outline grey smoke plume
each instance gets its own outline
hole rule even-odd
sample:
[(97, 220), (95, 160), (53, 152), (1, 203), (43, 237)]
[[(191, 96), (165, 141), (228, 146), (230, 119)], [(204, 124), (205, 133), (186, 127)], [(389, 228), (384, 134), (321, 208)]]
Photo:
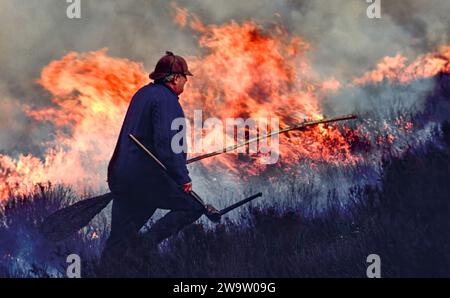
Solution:
[[(60, 58), (69, 51), (87, 52), (107, 47), (110, 55), (142, 62), (147, 70), (151, 70), (162, 53), (168, 49), (183, 55), (196, 55), (201, 53), (190, 30), (181, 30), (174, 24), (170, 1), (158, 0), (103, 0), (91, 1), (81, 0), (81, 19), (68, 19), (66, 15), (67, 2), (58, 0), (2, 0), (0, 4), (0, 63), (3, 69), (0, 74), (2, 121), (0, 128), (0, 150), (11, 150), (19, 143), (27, 143), (15, 136), (23, 136), (32, 143), (38, 144), (49, 135), (48, 127), (39, 132), (20, 110), (17, 103), (31, 104), (37, 107), (50, 104), (49, 95), (34, 84), (42, 68), (52, 60)], [(280, 0), (229, 0), (225, 1), (199, 0), (178, 1), (178, 5), (196, 14), (206, 23), (222, 24), (232, 19), (239, 21), (252, 19), (263, 25), (277, 21), (293, 33), (303, 37), (313, 45), (310, 56), (315, 71), (322, 78), (334, 77), (344, 81), (359, 75), (372, 68), (384, 56), (400, 53), (412, 58), (449, 41), (450, 20), (447, 16), (450, 11), (450, 2), (445, 0), (424, 0), (382, 1), (382, 19), (368, 19), (366, 15), (367, 3), (363, 0), (312, 0), (308, 1)]]

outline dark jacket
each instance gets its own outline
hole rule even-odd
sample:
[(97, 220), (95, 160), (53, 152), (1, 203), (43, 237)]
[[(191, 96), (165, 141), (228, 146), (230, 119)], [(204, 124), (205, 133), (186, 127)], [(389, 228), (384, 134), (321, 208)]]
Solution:
[(152, 83), (141, 88), (133, 97), (130, 103), (119, 137), (113, 156), (108, 167), (108, 181), (111, 188), (123, 186), (127, 187), (131, 185), (145, 188), (159, 183), (161, 176), (166, 176), (156, 163), (127, 136), (131, 133), (153, 153), (168, 169), (168, 174), (178, 186), (191, 181), (186, 165), (187, 156), (185, 152), (174, 153), (171, 147), (172, 137), (180, 131), (171, 130), (171, 125), (173, 120), (180, 117), (184, 118), (184, 114), (177, 95), (166, 85)]

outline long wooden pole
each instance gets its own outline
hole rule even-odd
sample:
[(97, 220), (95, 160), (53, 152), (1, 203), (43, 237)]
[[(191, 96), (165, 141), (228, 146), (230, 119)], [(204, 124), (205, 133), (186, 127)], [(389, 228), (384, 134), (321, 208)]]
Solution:
[(229, 146), (206, 154), (191, 158), (187, 160), (187, 164), (188, 164), (221, 154), (223, 153), (232, 151), (238, 148), (263, 139), (268, 138), (277, 134), (280, 134), (295, 130), (297, 130), (316, 125), (335, 122), (347, 120), (357, 119), (357, 115), (347, 115), (331, 118), (327, 118), (319, 120), (305, 122), (297, 125), (288, 127), (280, 130), (274, 131), (268, 134), (250, 139), (244, 142)]

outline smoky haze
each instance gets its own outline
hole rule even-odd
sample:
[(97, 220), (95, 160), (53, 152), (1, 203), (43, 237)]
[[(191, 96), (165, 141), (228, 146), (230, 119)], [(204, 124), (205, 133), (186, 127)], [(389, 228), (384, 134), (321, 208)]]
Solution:
[[(22, 113), (21, 103), (39, 107), (51, 104), (49, 95), (35, 83), (43, 67), (53, 60), (60, 58), (69, 51), (87, 52), (105, 48), (109, 48), (109, 55), (126, 58), (143, 63), (146, 70), (150, 71), (159, 57), (168, 49), (182, 55), (201, 55), (202, 49), (198, 47), (194, 33), (188, 29), (181, 30), (173, 21), (173, 13), (170, 1), (156, 0), (101, 0), (91, 1), (81, 0), (81, 19), (68, 19), (66, 15), (67, 2), (58, 0), (1, 0), (0, 5), (0, 61), (2, 68), (0, 75), (0, 122), (0, 152), (12, 154), (18, 152), (41, 154), (39, 144), (51, 137), (51, 127), (39, 126)], [(221, 24), (234, 19), (238, 22), (253, 19), (263, 26), (277, 21), (291, 33), (301, 36), (311, 43), (312, 48), (309, 55), (314, 71), (323, 79), (331, 77), (344, 81), (350, 80), (373, 68), (382, 57), (399, 53), (411, 58), (432, 50), (437, 46), (448, 43), (450, 23), (450, 1), (442, 0), (425, 1), (421, 0), (381, 1), (382, 19), (368, 19), (366, 15), (367, 3), (363, 0), (314, 0), (310, 1), (236, 0), (219, 1), (205, 0), (178, 1), (178, 5), (199, 16), (207, 24)], [(355, 102), (341, 101), (336, 110), (346, 110)]]

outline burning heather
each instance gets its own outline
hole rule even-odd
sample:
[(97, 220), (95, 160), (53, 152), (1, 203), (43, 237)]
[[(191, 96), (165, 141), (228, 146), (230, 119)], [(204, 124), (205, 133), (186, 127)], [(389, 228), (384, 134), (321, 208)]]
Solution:
[(384, 80), (389, 80), (401, 83), (406, 83), (423, 78), (429, 78), (441, 73), (450, 73), (450, 46), (443, 46), (435, 52), (420, 56), (416, 60), (409, 64), (407, 64), (407, 58), (399, 54), (394, 57), (384, 57), (382, 61), (378, 63), (376, 69), (365, 74), (360, 78), (355, 79), (353, 83), (360, 84), (365, 84), (369, 82), (373, 82), (378, 83)]
[[(194, 14), (173, 4), (173, 16), (181, 31), (190, 29), (203, 53), (188, 59), (194, 74), (181, 98), (188, 118), (192, 117), (196, 109), (202, 109), (203, 117), (232, 118), (258, 118), (278, 117), (281, 128), (297, 124), (307, 119), (320, 119), (326, 116), (323, 109), (325, 100), (345, 88), (388, 81), (394, 84), (412, 84), (415, 80), (432, 77), (439, 73), (449, 73), (450, 46), (445, 46), (435, 52), (422, 55), (409, 64), (404, 56), (385, 57), (373, 70), (353, 79), (352, 83), (347, 85), (333, 78), (325, 80), (320, 80), (306, 56), (315, 50), (303, 37), (288, 33), (279, 23), (261, 27), (256, 21), (228, 22), (221, 25), (205, 24)], [(69, 185), (81, 192), (87, 190), (98, 191), (106, 186), (106, 166), (112, 153), (127, 106), (134, 92), (148, 82), (148, 71), (139, 63), (126, 59), (110, 57), (105, 49), (84, 53), (72, 52), (44, 67), (37, 83), (51, 94), (53, 105), (45, 108), (36, 108), (31, 105), (22, 105), (23, 111), (37, 123), (51, 123), (54, 128), (54, 139), (44, 144), (45, 156), (40, 157), (25, 153), (18, 156), (0, 155), (0, 200), (4, 200), (10, 195), (23, 195), (33, 191), (35, 187), (51, 183)], [(400, 137), (413, 132), (414, 123), (399, 114), (394, 120), (383, 123), (382, 133), (374, 128), (370, 119), (363, 119), (356, 125), (321, 125), (302, 131), (296, 131), (280, 136), (279, 154), (281, 159), (275, 166), (288, 173), (295, 170), (299, 163), (308, 163), (314, 170), (314, 163), (319, 162), (341, 166), (359, 163), (367, 152), (355, 151), (355, 144), (365, 143), (368, 147), (392, 144)], [(204, 167), (244, 175), (260, 175), (268, 166), (258, 162), (258, 155), (251, 155), (244, 161), (238, 158), (237, 153), (223, 155), (202, 161)], [(215, 139), (224, 137), (224, 132), (204, 127), (203, 153), (218, 149), (214, 145)]]

